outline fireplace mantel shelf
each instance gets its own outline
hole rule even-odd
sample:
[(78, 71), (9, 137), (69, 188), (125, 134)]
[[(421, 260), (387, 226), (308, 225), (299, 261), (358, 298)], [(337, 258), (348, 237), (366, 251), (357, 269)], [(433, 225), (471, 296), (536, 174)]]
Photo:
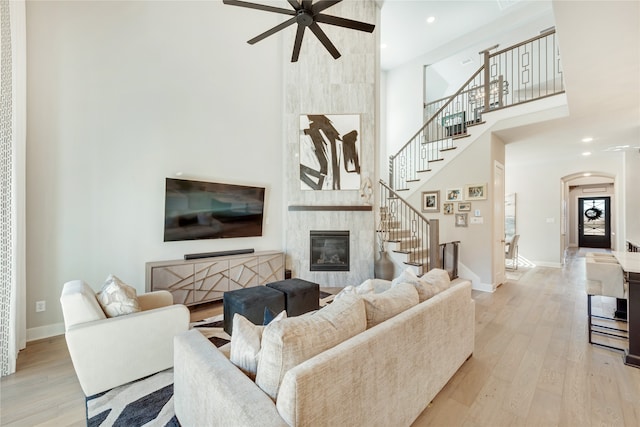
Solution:
[(288, 208), (289, 211), (371, 211), (373, 210), (371, 205), (289, 205)]

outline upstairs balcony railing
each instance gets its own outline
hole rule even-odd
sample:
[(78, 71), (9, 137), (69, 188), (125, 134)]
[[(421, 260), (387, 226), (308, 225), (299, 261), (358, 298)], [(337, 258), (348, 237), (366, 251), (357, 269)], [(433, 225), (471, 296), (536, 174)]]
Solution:
[(483, 52), (483, 64), (452, 96), (438, 100), (425, 105), (425, 124), (400, 150), (389, 158), (389, 186), (397, 191), (407, 189), (409, 182), (420, 180), (420, 173), (429, 171), (432, 163), (443, 160), (442, 152), (456, 148), (455, 139), (466, 136), (468, 127), (482, 122), (482, 113), (532, 101), (564, 92), (564, 87), (555, 30), (551, 30), (531, 39), (505, 49), (492, 53), (488, 50)]

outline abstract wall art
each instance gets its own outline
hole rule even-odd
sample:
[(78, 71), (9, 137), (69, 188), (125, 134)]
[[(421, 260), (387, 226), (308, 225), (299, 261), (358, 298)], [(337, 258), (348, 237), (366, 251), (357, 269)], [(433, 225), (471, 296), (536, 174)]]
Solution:
[(360, 190), (360, 115), (343, 115), (300, 115), (300, 178), (302, 190)]

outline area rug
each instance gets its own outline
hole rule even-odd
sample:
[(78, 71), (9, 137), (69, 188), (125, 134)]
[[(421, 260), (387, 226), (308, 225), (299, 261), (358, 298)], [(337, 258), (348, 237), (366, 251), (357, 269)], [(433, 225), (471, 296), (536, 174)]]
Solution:
[[(173, 369), (169, 369), (147, 377), (86, 398), (86, 418), (88, 427), (135, 427), (148, 426), (171, 427), (180, 426), (174, 412), (173, 399)], [(230, 341), (230, 337), (223, 329), (223, 315), (219, 315), (191, 323), (189, 327), (197, 329), (217, 347), (221, 347)], [(320, 298), (320, 306), (322, 307), (332, 302), (334, 295), (321, 291)]]
[(106, 392), (91, 396), (86, 399), (87, 427), (107, 426), (124, 427), (147, 425), (152, 426), (166, 426), (171, 427), (180, 425), (175, 416), (173, 404), (173, 369), (169, 369), (139, 380), (117, 387)]

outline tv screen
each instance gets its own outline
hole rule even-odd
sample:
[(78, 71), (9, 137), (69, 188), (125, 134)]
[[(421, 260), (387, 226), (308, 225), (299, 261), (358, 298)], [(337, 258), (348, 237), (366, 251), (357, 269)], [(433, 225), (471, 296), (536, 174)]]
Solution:
[(262, 236), (265, 188), (188, 180), (167, 178), (165, 194), (165, 209), (164, 242), (173, 241)]

